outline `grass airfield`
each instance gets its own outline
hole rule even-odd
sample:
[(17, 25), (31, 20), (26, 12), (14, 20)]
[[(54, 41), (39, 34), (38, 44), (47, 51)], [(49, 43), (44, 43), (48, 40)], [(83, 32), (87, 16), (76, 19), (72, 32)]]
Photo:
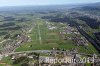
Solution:
[[(30, 34), (29, 32), (28, 34), (31, 38), (31, 42), (24, 43), (24, 44), (15, 50), (16, 52), (25, 51), (40, 50), (49, 50), (53, 48), (59, 48), (63, 49), (70, 50), (73, 48), (77, 48), (79, 52), (90, 54), (93, 53), (97, 53), (94, 47), (89, 43), (88, 49), (90, 50), (85, 49), (84, 46), (80, 46), (78, 47), (74, 44), (76, 43), (71, 40), (64, 40), (60, 34), (60, 31), (63, 30), (59, 28), (65, 27), (69, 24), (65, 23), (62, 23), (64, 24), (52, 22), (48, 22), (44, 20), (40, 19), (39, 19), (35, 21), (34, 24), (33, 28)], [(66, 33), (67, 38), (68, 37), (72, 37), (74, 34), (67, 35)], [(49, 28), (50, 26), (54, 26), (54, 28)], [(83, 35), (78, 35), (81, 36)], [(91, 49), (92, 47), (92, 51)]]

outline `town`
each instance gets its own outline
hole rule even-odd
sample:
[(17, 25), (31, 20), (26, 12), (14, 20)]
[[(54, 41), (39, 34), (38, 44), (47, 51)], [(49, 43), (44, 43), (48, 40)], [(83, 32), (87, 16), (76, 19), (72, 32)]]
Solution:
[[(23, 7), (18, 8), (18, 10), (13, 7), (8, 9), (8, 11), (3, 10), (2, 12), (0, 9), (0, 66), (100, 66), (100, 18), (100, 11), (98, 11), (98, 9), (92, 12), (92, 6), (88, 8), (84, 6), (79, 7), (75, 8), (77, 7), (71, 8), (73, 7), (69, 6), (70, 8), (69, 9), (66, 5), (62, 6), (64, 5), (60, 6), (54, 6), (54, 8), (50, 6), (41, 6), (41, 8), (34, 6), (35, 8), (32, 9), (32, 7), (27, 7), (23, 8)], [(99, 8), (95, 6), (94, 5), (93, 10), (94, 8)], [(85, 7), (88, 10), (84, 10)]]

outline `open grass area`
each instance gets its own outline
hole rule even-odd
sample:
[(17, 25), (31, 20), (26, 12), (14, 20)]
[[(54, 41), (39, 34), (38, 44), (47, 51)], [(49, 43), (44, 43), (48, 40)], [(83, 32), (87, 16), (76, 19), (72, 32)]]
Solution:
[[(61, 48), (68, 49), (75, 48), (75, 46), (72, 41), (66, 40), (68, 41), (62, 40), (61, 39), (61, 38), (59, 34), (59, 30), (57, 29), (49, 30), (47, 25), (46, 22), (40, 19), (41, 20), (38, 20), (34, 23), (36, 24), (33, 29), (31, 33), (27, 35), (29, 35), (31, 37), (32, 41), (30, 42), (25, 43), (20, 47), (15, 50), (18, 51), (22, 51), (37, 50), (46, 50), (54, 48)], [(51, 24), (56, 25), (56, 23), (52, 23), (51, 21)], [(40, 30), (40, 34), (39, 36), (39, 32)], [(56, 26), (59, 27), (59, 25)], [(40, 38), (42, 39), (39, 39)]]
[[(90, 44), (88, 45), (88, 49), (84, 49), (86, 48), (84, 46), (80, 46), (78, 47), (74, 44), (76, 43), (71, 40), (64, 40), (59, 33), (60, 33), (61, 29), (58, 28), (65, 27), (67, 26), (67, 24), (63, 24), (63, 25), (59, 23), (57, 23), (49, 22), (49, 27), (51, 25), (56, 27), (58, 27), (54, 29), (50, 29), (49, 30), (48, 25), (44, 20), (39, 19), (35, 21), (34, 24), (35, 24), (31, 33), (27, 34), (31, 37), (32, 41), (30, 42), (24, 43), (23, 45), (16, 49), (16, 52), (23, 51), (39, 50), (49, 50), (53, 48), (62, 48), (68, 50), (72, 49), (73, 48), (77, 48), (79, 52), (89, 54), (93, 53), (97, 53), (95, 48)], [(64, 36), (70, 37), (74, 36), (74, 34), (67, 34), (65, 35)], [(82, 35), (81, 34), (77, 35), (81, 37)]]
[(12, 61), (10, 57), (5, 57), (0, 61), (4, 61), (0, 64), (0, 66), (13, 66), (11, 65), (13, 61)]

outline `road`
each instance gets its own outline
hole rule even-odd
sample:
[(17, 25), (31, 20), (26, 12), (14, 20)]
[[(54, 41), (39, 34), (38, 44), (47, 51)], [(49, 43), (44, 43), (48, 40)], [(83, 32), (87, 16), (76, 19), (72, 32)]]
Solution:
[(87, 54), (75, 52), (64, 51), (56, 50), (34, 50), (32, 51), (28, 51), (16, 52), (9, 53), (1, 55), (0, 56), (0, 61), (3, 57), (7, 56), (20, 54), (28, 53), (32, 53), (33, 52), (46, 54), (54, 53), (58, 53), (58, 52), (62, 53), (63, 52), (68, 54), (68, 53), (73, 55), (74, 54), (79, 54), (85, 56), (94, 56), (91, 54)]
[(98, 51), (100, 54), (100, 44), (90, 36), (82, 29), (78, 26), (76, 26), (79, 32), (91, 43)]

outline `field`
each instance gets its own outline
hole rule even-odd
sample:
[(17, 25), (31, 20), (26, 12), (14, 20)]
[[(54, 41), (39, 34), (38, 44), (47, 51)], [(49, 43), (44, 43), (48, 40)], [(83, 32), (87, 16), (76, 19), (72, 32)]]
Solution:
[(38, 20), (36, 23), (36, 24), (33, 29), (31, 33), (29, 35), (31, 36), (32, 40), (31, 42), (26, 43), (15, 51), (26, 50), (34, 50), (38, 49), (36, 50), (45, 49), (43, 50), (54, 48), (52, 47), (59, 48), (69, 48), (67, 47), (71, 48), (75, 46), (71, 46), (73, 45), (72, 42), (73, 41), (66, 41), (66, 42), (62, 41), (65, 43), (67, 42), (68, 44), (62, 44), (64, 43), (60, 44), (61, 42), (59, 41), (61, 41), (58, 31), (58, 29), (53, 30), (49, 30), (47, 27), (46, 22), (42, 21), (43, 20)]
[[(87, 53), (91, 54), (92, 53), (97, 53), (94, 47), (89, 43), (88, 42), (89, 46), (88, 44), (88, 49), (85, 49), (84, 46), (79, 46), (79, 47), (74, 44), (76, 43), (71, 40), (66, 40), (63, 38), (64, 36), (71, 37), (75, 35), (73, 34), (69, 34), (61, 35), (60, 32), (61, 31), (63, 30), (60, 28), (65, 27), (69, 25), (67, 23), (63, 23), (62, 25), (62, 23), (48, 22), (45, 20), (40, 19), (36, 19), (36, 22), (35, 20), (34, 25), (31, 33), (27, 34), (31, 37), (31, 40), (33, 41), (25, 43), (23, 45), (16, 49), (16, 52), (23, 51), (39, 50), (49, 50), (53, 48), (57, 48), (69, 50), (77, 48), (79, 52)], [(83, 37), (81, 36), (83, 35), (79, 34), (80, 37)], [(52, 28), (49, 27), (53, 26), (52, 27)]]

